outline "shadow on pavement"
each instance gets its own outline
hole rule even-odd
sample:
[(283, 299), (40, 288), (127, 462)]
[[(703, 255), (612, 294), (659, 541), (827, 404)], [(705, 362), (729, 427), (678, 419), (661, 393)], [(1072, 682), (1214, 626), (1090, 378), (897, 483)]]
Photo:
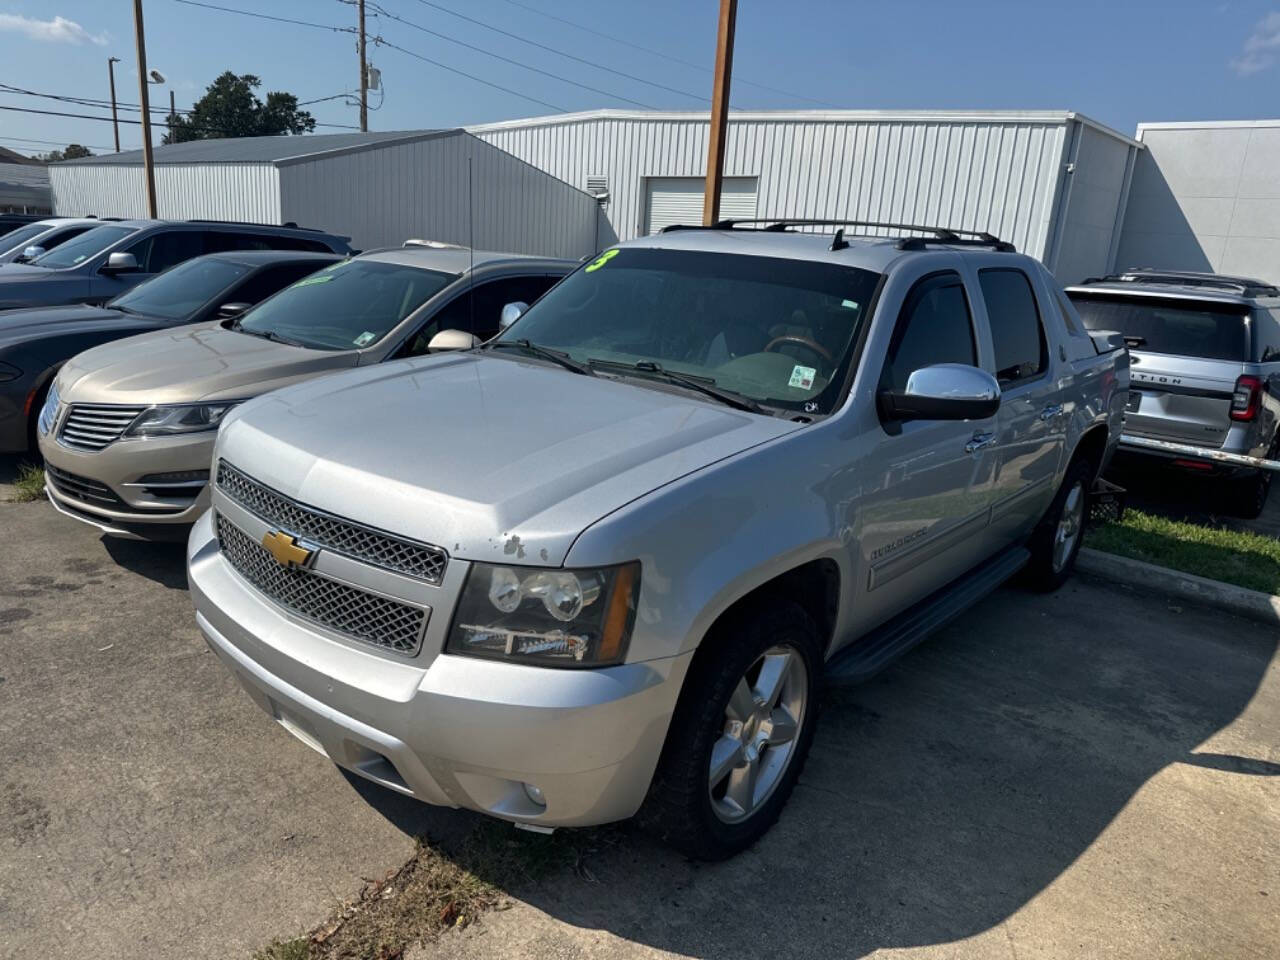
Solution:
[[(694, 864), (629, 830), (620, 842), (594, 844), (586, 834), (589, 874), (563, 870), (539, 883), (519, 883), (508, 892), (563, 922), (682, 955), (718, 958), (781, 956), (854, 957), (882, 948), (950, 943), (987, 930), (1017, 912), (1079, 858), (1149, 779), (1171, 763), (1188, 763), (1241, 773), (1274, 776), (1280, 764), (1193, 751), (1238, 716), (1256, 691), (1277, 645), (1275, 635), (1190, 609), (1175, 617), (1162, 602), (1078, 579), (1048, 598), (1006, 588), (868, 684), (830, 693), (808, 765), (780, 821), (752, 850), (722, 864)], [(379, 789), (355, 787), (406, 832), (432, 831), (439, 818)]]
[(171, 589), (186, 590), (187, 586), (185, 554), (185, 544), (178, 542), (148, 542), (123, 539), (111, 536), (102, 536), (101, 542), (104, 549), (114, 562), (128, 570)]
[(1262, 515), (1254, 519), (1235, 517), (1230, 511), (1229, 497), (1221, 480), (1213, 477), (1204, 477), (1178, 469), (1149, 465), (1128, 460), (1108, 471), (1108, 477), (1127, 489), (1127, 506), (1146, 512), (1207, 526), (1254, 532), (1280, 538), (1280, 485), (1272, 483), (1272, 491)]

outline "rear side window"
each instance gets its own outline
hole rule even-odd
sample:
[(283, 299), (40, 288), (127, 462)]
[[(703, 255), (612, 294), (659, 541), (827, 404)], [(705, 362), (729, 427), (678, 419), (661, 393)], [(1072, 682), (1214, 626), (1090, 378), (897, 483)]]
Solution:
[(264, 233), (256, 233), (245, 231), (214, 231), (209, 234), (208, 245), (209, 252), (220, 252), (254, 250), (281, 250), (328, 253), (333, 251), (325, 243), (291, 235)]
[(997, 379), (1003, 387), (1039, 376), (1047, 367), (1047, 346), (1037, 303), (1028, 278), (1020, 269), (986, 269), (979, 271), (979, 281), (987, 311), (995, 354), (995, 367)]
[(1130, 348), (1141, 352), (1241, 362), (1249, 358), (1248, 308), (1242, 305), (1214, 303), (1075, 291), (1069, 295), (1088, 330), (1121, 332)]
[(977, 354), (971, 315), (961, 279), (958, 274), (946, 273), (929, 277), (917, 283), (908, 295), (894, 332), (880, 380), (880, 389), (904, 390), (911, 373), (918, 369), (935, 364), (952, 363), (977, 365)]
[(329, 265), (322, 262), (304, 262), (271, 266), (260, 270), (227, 295), (228, 300), (255, 304), (274, 294), (285, 287), (306, 277)]
[(140, 272), (153, 274), (157, 273), (204, 253), (203, 234), (196, 230), (158, 231), (128, 248), (127, 252), (132, 253), (138, 262)]
[(1280, 362), (1280, 307), (1268, 309), (1259, 309), (1255, 314), (1255, 345), (1254, 354), (1259, 362)]

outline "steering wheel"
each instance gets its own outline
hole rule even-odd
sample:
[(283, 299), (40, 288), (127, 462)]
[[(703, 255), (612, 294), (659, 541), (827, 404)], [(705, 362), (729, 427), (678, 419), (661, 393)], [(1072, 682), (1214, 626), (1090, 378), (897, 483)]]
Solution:
[(834, 360), (831, 354), (817, 342), (809, 338), (797, 335), (786, 334), (776, 337), (764, 347), (764, 352), (772, 352), (777, 345), (788, 342), (796, 343), (817, 353), (829, 363), (834, 365)]

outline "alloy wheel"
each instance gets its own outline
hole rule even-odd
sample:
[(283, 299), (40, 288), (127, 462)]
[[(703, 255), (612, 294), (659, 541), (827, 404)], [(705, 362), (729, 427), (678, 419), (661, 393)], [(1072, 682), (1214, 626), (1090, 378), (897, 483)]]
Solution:
[(1076, 482), (1071, 488), (1064, 501), (1060, 518), (1055, 533), (1053, 543), (1053, 569), (1055, 573), (1060, 572), (1070, 560), (1082, 530), (1084, 518), (1085, 495), (1082, 483)]

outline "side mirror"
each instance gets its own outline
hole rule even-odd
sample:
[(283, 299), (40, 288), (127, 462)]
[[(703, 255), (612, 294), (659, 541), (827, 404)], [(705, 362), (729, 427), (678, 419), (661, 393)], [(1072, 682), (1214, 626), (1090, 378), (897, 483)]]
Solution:
[(502, 309), (499, 326), (500, 330), (504, 330), (522, 316), (528, 310), (529, 305), (524, 302), (518, 301), (506, 304)]
[(883, 390), (878, 395), (880, 411), (885, 420), (904, 422), (912, 420), (967, 420), (984, 419), (995, 414), (1000, 405), (1001, 393), (998, 382), (990, 373), (969, 365), (948, 363), (934, 365), (915, 370), (909, 377), (905, 391)]
[(218, 308), (217, 315), (219, 319), (230, 319), (239, 316), (249, 309), (253, 305), (246, 302), (229, 302), (223, 304)]
[(34, 259), (45, 253), (47, 249), (38, 245), (30, 245), (25, 248), (18, 259), (22, 261), (29, 261)]
[(448, 329), (437, 332), (428, 343), (428, 352), (432, 353), (445, 351), (470, 349), (479, 345), (481, 341), (469, 332), (456, 329)]
[(135, 272), (139, 270), (139, 266), (134, 255), (126, 252), (115, 252), (110, 254), (106, 263), (101, 269), (101, 273), (109, 275), (128, 272)]

